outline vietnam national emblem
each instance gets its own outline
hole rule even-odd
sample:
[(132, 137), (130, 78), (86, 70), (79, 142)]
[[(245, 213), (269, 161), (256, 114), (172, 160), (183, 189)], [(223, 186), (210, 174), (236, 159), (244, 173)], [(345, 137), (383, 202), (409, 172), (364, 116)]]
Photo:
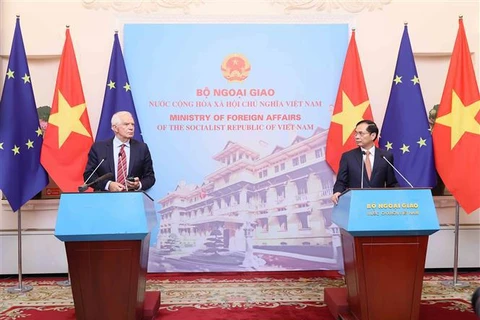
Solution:
[(249, 75), (251, 68), (251, 66), (248, 60), (245, 56), (241, 54), (235, 53), (236, 54), (231, 54), (226, 57), (223, 61), (221, 66), (221, 70), (224, 77), (230, 82), (243, 82)]

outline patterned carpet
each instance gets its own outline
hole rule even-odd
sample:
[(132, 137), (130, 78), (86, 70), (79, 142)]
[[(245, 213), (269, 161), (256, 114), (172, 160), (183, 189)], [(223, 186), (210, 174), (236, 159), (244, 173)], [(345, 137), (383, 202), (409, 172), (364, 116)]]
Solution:
[[(237, 314), (241, 310), (279, 309), (276, 311), (291, 309), (326, 309), (323, 300), (323, 288), (328, 287), (341, 287), (345, 285), (342, 277), (324, 272), (297, 272), (219, 275), (208, 274), (172, 275), (150, 275), (147, 281), (147, 290), (161, 290), (161, 315), (157, 319), (186, 319), (180, 310), (221, 310), (222, 312), (235, 309)], [(25, 283), (32, 285), (34, 289), (26, 294), (8, 294), (5, 289), (18, 283), (15, 279), (0, 281), (0, 320), (35, 319), (73, 319), (73, 302), (70, 287), (64, 288), (57, 285), (56, 281), (64, 279), (27, 279)], [(480, 287), (480, 274), (476, 273), (460, 274), (459, 280), (470, 283), (467, 287), (444, 286), (441, 281), (452, 280), (452, 274), (425, 275), (422, 296), (422, 305), (428, 306), (442, 302), (441, 309), (468, 314), (475, 319), (469, 304), (470, 297), (475, 288)], [(43, 312), (46, 316), (38, 316)]]

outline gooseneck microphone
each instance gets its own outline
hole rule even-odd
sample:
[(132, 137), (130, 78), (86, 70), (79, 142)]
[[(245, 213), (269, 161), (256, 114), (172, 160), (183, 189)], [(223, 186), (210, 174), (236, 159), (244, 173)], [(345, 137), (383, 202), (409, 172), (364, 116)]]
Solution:
[(362, 150), (362, 157), (361, 174), (361, 189), (365, 188), (364, 187), (364, 173), (365, 161), (364, 156), (366, 156), (366, 152)]
[(114, 177), (113, 173), (107, 173), (103, 175), (91, 182), (78, 187), (78, 191), (81, 192), (83, 192), (87, 190), (90, 186), (95, 184), (101, 181), (111, 179)]
[(93, 175), (98, 169), (100, 166), (105, 160), (105, 158), (103, 158), (100, 162), (95, 168), (86, 180), (85, 180), (83, 185), (87, 184), (87, 183)]
[(382, 156), (383, 159), (396, 171), (411, 188), (415, 188), (413, 186), (400, 172), (385, 156)]

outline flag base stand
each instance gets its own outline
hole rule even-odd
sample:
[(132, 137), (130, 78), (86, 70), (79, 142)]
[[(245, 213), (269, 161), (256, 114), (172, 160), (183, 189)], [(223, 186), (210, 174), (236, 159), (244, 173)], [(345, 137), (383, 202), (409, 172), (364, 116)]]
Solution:
[(11, 294), (19, 293), (23, 293), (31, 291), (34, 288), (30, 285), (23, 284), (22, 279), (23, 274), (22, 273), (22, 230), (21, 215), (22, 217), (21, 209), (18, 209), (17, 214), (17, 219), (18, 219), (17, 223), (18, 257), (18, 285), (14, 287), (7, 288), (6, 291)]
[(471, 284), (469, 282), (457, 281), (442, 281), (441, 284), (445, 286), (449, 287), (462, 288), (467, 287)]
[(57, 285), (63, 287), (67, 287), (71, 286), (71, 283), (69, 279), (68, 280), (60, 281), (57, 282)]
[(18, 286), (7, 288), (6, 291), (11, 294), (19, 293), (23, 293), (31, 291), (34, 288), (30, 285), (18, 285)]
[(448, 287), (461, 288), (467, 287), (471, 284), (469, 282), (459, 281), (458, 280), (458, 254), (459, 248), (458, 250), (459, 240), (459, 219), (460, 221), (459, 215), (460, 207), (458, 201), (456, 201), (455, 212), (455, 229), (454, 233), (455, 235), (454, 242), (455, 240), (454, 247), (454, 269), (453, 280), (449, 281), (442, 281), (441, 284)]
[(68, 273), (68, 279), (63, 281), (58, 281), (57, 284), (58, 286), (65, 287), (69, 287), (71, 286), (70, 273)]

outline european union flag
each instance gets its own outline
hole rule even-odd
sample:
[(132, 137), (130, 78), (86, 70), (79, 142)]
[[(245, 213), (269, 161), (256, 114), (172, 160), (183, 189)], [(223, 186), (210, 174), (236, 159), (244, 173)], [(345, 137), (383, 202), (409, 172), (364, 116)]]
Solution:
[[(380, 147), (384, 148), (393, 153), (396, 167), (411, 183), (415, 187), (434, 187), (436, 183), (436, 174), (435, 170), (431, 135), (425, 107), (408, 33), (408, 29), (405, 25), (400, 47), (393, 82), (380, 137)], [(404, 187), (410, 186), (397, 173), (397, 179), (400, 185)]]
[(45, 187), (48, 183), (48, 175), (40, 163), (40, 155), (43, 139), (38, 117), (26, 55), (20, 27), (20, 21), (17, 17), (14, 35), (0, 106), (0, 188), (8, 200), (13, 211), (16, 211)]
[(111, 128), (111, 118), (113, 114), (119, 111), (127, 111), (131, 113), (135, 122), (135, 132), (134, 139), (141, 141), (143, 141), (139, 124), (134, 105), (131, 89), (128, 78), (123, 56), (120, 45), (118, 34), (115, 33), (114, 38), (114, 42), (107, 81), (102, 110), (98, 129), (96, 137), (96, 141), (104, 140), (112, 138), (114, 134)]

